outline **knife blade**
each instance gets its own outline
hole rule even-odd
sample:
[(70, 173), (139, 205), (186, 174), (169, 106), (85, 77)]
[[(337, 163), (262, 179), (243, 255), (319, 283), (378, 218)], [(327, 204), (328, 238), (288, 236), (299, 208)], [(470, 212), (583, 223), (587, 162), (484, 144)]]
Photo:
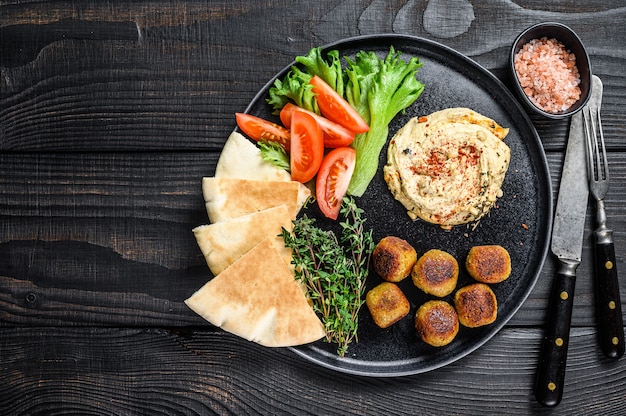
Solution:
[[(539, 363), (535, 383), (535, 397), (540, 404), (550, 407), (558, 405), (561, 401), (563, 392), (576, 278), (576, 271), (581, 259), (584, 229), (589, 190), (586, 173), (586, 153), (584, 137), (582, 110), (571, 117), (568, 141), (552, 229), (551, 250), (558, 260), (558, 265), (549, 300), (548, 312), (544, 336), (542, 340)], [(600, 104), (602, 92), (592, 89), (590, 99), (586, 106), (595, 106)]]

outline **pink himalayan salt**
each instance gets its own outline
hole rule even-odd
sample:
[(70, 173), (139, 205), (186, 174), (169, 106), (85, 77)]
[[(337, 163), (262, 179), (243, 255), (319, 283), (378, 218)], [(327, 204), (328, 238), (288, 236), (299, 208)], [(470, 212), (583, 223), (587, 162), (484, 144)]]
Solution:
[(544, 111), (551, 113), (556, 113), (567, 110), (581, 97), (579, 70), (576, 65), (576, 58), (574, 54), (569, 52), (561, 42), (545, 37), (528, 41), (514, 57), (514, 66), (519, 82), (529, 99), (538, 107)]

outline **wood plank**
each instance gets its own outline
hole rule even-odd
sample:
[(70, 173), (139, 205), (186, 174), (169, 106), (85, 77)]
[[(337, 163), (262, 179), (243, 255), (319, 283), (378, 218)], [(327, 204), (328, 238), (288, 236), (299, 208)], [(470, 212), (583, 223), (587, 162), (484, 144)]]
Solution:
[[(176, 326), (202, 323), (181, 302), (211, 277), (191, 232), (191, 228), (208, 222), (201, 194), (201, 177), (212, 174), (216, 160), (215, 153), (197, 153), (0, 154), (0, 163), (4, 168), (0, 176), (0, 218), (0, 304), (0, 323), (44, 325), (159, 325)], [(619, 213), (626, 204), (626, 154), (611, 153), (613, 181), (607, 200), (607, 207), (615, 233), (618, 270), (626, 270), (624, 259), (619, 253), (626, 252), (626, 218)], [(585, 234), (585, 256), (579, 269), (573, 325), (577, 326), (594, 325), (594, 288), (592, 282), (591, 234), (593, 219), (589, 209)], [(516, 326), (541, 325), (545, 317), (547, 298), (555, 269), (554, 259), (549, 255), (534, 291), (510, 324)], [(555, 196), (558, 189), (562, 156), (549, 152), (548, 157)], [(626, 294), (626, 279), (620, 279), (621, 292)], [(74, 311), (69, 317), (65, 312), (66, 308)], [(621, 299), (626, 310), (626, 295)]]
[[(61, 154), (1, 155), (2, 165), (7, 168), (0, 175), (0, 226), (3, 232), (0, 241), (0, 272), (2, 284), (2, 322), (44, 324), (50, 317), (58, 326), (70, 323), (136, 325), (142, 323), (173, 325), (200, 323), (181, 302), (209, 279), (210, 274), (191, 231), (194, 227), (208, 222), (201, 193), (201, 178), (214, 172), (216, 154), (119, 154)], [(68, 309), (75, 311), (70, 317), (66, 313)]]
[[(540, 337), (536, 330), (505, 330), (484, 346), (456, 363), (429, 373), (401, 378), (362, 378), (334, 372), (305, 361), (287, 349), (267, 349), (226, 334), (200, 331), (170, 331), (162, 329), (68, 328), (5, 328), (0, 333), (0, 414), (67, 413), (68, 409), (84, 414), (271, 414), (318, 415), (344, 414), (377, 415), (384, 413), (397, 415), (436, 414), (438, 409), (450, 415), (465, 414), (530, 414), (541, 410), (534, 400), (532, 390)], [(572, 333), (563, 403), (551, 413), (557, 415), (578, 414), (622, 415), (626, 410), (626, 374), (623, 363), (603, 359), (596, 348), (595, 331), (575, 328)], [(600, 394), (592, 386), (608, 386), (612, 388)]]
[[(589, 50), (594, 70), (605, 82), (604, 127), (611, 154), (613, 182), (607, 201), (611, 226), (616, 232), (618, 270), (624, 270), (626, 180), (626, 125), (624, 24), (626, 12), (622, 1), (584, 2), (532, 0), (506, 1), (367, 1), (330, 0), (283, 2), (220, 1), (118, 2), (44, 0), (37, 2), (2, 2), (0, 26), (49, 23), (74, 18), (78, 27), (93, 21), (134, 22), (140, 30), (139, 41), (64, 38), (48, 45), (33, 63), (18, 68), (0, 68), (0, 361), (0, 415), (9, 414), (408, 414), (593, 414), (626, 415), (626, 364), (602, 358), (596, 339), (591, 276), (591, 210), (587, 219), (583, 264), (579, 268), (565, 394), (558, 409), (540, 409), (531, 392), (555, 262), (550, 254), (534, 291), (510, 323), (483, 347), (452, 365), (427, 374), (400, 378), (365, 378), (336, 373), (307, 362), (287, 349), (267, 349), (210, 327), (181, 302), (210, 276), (189, 229), (206, 221), (200, 191), (200, 178), (213, 172), (219, 149), (234, 126), (233, 112), (243, 110), (257, 92), (277, 71), (310, 48), (351, 36), (384, 33), (410, 34), (436, 40), (473, 58), (510, 86), (506, 51), (519, 31), (541, 20), (563, 21), (578, 33)], [(569, 124), (532, 118), (546, 150), (556, 197)], [(624, 304), (626, 280), (620, 279)]]
[(155, 220), (187, 224), (205, 220), (206, 216), (201, 216), (204, 205), (201, 190), (202, 177), (213, 175), (219, 154), (214, 152), (164, 153), (0, 153), (0, 163), (3, 168), (0, 174), (0, 214), (27, 218), (32, 216), (53, 217), (96, 218), (132, 217), (136, 219)]
[[(182, 15), (175, 5), (165, 7), (161, 13), (152, 13), (146, 5), (125, 3), (117, 13), (106, 12), (110, 20), (135, 22), (142, 32), (140, 41), (96, 41), (67, 39), (48, 45), (33, 65), (3, 69), (0, 81), (0, 151), (134, 151), (157, 150), (218, 150), (234, 124), (233, 112), (244, 110), (257, 91), (297, 55), (306, 53), (310, 47), (329, 43), (350, 36), (384, 33), (410, 34), (436, 40), (473, 58), (510, 85), (505, 52), (517, 34), (536, 19), (532, 9), (520, 9), (512, 3), (496, 4), (506, 9), (505, 20), (495, 19), (489, 5), (475, 7), (472, 26), (479, 25), (484, 29), (477, 33), (469, 28), (453, 38), (420, 24), (423, 6), (374, 2), (360, 9), (350, 2), (303, 4), (286, 8), (277, 5), (238, 3), (231, 7), (220, 2), (207, 8), (205, 4), (191, 2)], [(597, 27), (606, 27), (613, 22), (620, 27), (626, 16), (624, 8), (609, 8), (593, 13), (558, 14), (559, 20), (572, 26), (588, 45), (595, 72), (605, 80), (607, 110), (604, 114), (607, 139), (611, 146), (625, 148), (620, 139), (625, 131), (621, 118), (626, 105), (620, 98), (626, 94), (621, 74), (626, 61), (626, 52), (604, 46), (604, 38), (593, 33)], [(566, 125), (533, 118), (548, 148), (563, 149)], [(97, 1), (82, 2), (80, 13), (84, 21), (94, 20), (103, 10)], [(3, 14), (3, 24), (23, 24), (30, 15), (20, 13), (21, 7), (12, 7)], [(285, 22), (282, 31), (268, 31), (266, 26), (257, 24), (264, 19)], [(55, 17), (75, 17), (78, 10), (56, 10)], [(242, 62), (254, 63), (254, 68), (242, 67)], [(340, 27), (336, 24), (337, 18), (346, 23)]]

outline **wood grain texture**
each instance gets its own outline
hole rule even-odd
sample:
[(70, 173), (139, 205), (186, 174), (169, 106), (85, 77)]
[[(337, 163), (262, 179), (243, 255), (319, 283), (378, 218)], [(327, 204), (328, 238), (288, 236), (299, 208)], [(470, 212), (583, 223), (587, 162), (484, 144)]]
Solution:
[[(573, 27), (589, 50), (593, 70), (605, 83), (602, 114), (613, 181), (606, 201), (610, 227), (614, 229), (618, 270), (626, 271), (626, 143), (626, 75), (626, 9), (621, 1), (435, 0), (205, 1), (186, 0), (104, 3), (95, 0), (0, 2), (0, 28), (9, 27), (34, 42), (43, 25), (63, 21), (81, 30), (111, 22), (136, 25), (137, 40), (65, 35), (50, 40), (31, 63), (16, 67), (0, 66), (0, 415), (34, 414), (157, 414), (430, 415), (553, 414), (626, 415), (626, 375), (624, 362), (602, 358), (596, 338), (592, 265), (592, 212), (588, 211), (582, 263), (579, 267), (564, 399), (556, 410), (541, 409), (531, 395), (549, 292), (556, 265), (550, 254), (534, 290), (507, 326), (483, 347), (457, 362), (431, 373), (399, 378), (366, 378), (337, 373), (307, 362), (289, 350), (263, 348), (217, 330), (190, 311), (182, 301), (211, 277), (190, 230), (208, 221), (201, 196), (201, 177), (213, 174), (220, 149), (235, 125), (233, 112), (243, 111), (256, 94), (276, 73), (310, 48), (353, 36), (383, 33), (409, 34), (435, 40), (474, 59), (509, 86), (508, 50), (518, 32), (535, 23), (554, 19)], [(569, 124), (531, 117), (546, 151), (556, 199)], [(620, 279), (623, 305), (626, 309), (626, 278)]]
[[(446, 28), (437, 26), (435, 36), (427, 31), (422, 20), (427, 11), (443, 20), (446, 13), (460, 13), (446, 8), (442, 1), (381, 2), (357, 3), (346, 1), (330, 4), (322, 2), (282, 7), (278, 4), (237, 2), (211, 4), (190, 2), (182, 12), (170, 4), (157, 12), (139, 5), (125, 7), (130, 14), (105, 12), (108, 20), (136, 23), (142, 33), (139, 41), (64, 40), (50, 43), (30, 66), (15, 68), (2, 68), (0, 95), (4, 100), (0, 117), (0, 150), (23, 151), (77, 151), (218, 150), (234, 124), (233, 113), (244, 109), (260, 88), (277, 72), (312, 46), (334, 42), (344, 37), (381, 33), (401, 33), (431, 38), (470, 56), (508, 82), (507, 51), (519, 31), (538, 20), (537, 13), (508, 2), (489, 0), (473, 8), (474, 19), (465, 32), (453, 37), (445, 36)], [(626, 95), (624, 83), (619, 81), (626, 59), (625, 51), (607, 47), (604, 40), (626, 36), (621, 23), (626, 16), (625, 9), (605, 7), (593, 14), (582, 8), (579, 13), (543, 12), (540, 20), (556, 19), (573, 27), (588, 47), (594, 71), (604, 79), (608, 111), (604, 112), (609, 143), (623, 148), (623, 144), (611, 138), (623, 136), (624, 126), (619, 121), (626, 105), (619, 97)], [(77, 25), (95, 19), (103, 10), (97, 3), (83, 2), (77, 11), (57, 10), (41, 23), (60, 18), (75, 20)], [(549, 151), (552, 146), (563, 146), (562, 130), (542, 129), (538, 126)], [(19, 6), (2, 12), (8, 22), (18, 24), (28, 18), (19, 13)], [(279, 30), (270, 30), (258, 21), (283, 22)], [(613, 27), (616, 33), (596, 33), (597, 28)], [(254, 63), (254, 68), (241, 62)]]
[[(362, 378), (335, 373), (306, 362), (288, 350), (263, 348), (227, 334), (198, 331), (175, 332), (155, 329), (100, 329), (33, 328), (0, 330), (0, 351), (5, 358), (0, 364), (0, 411), (4, 414), (67, 414), (68, 409), (77, 414), (109, 415), (118, 414), (199, 414), (379, 415), (392, 410), (395, 415), (436, 415), (445, 410), (446, 415), (542, 413), (539, 405), (534, 403), (530, 393), (538, 351), (539, 334), (535, 331), (505, 330), (481, 349), (456, 363), (434, 372), (403, 378)], [(562, 405), (553, 414), (587, 414), (622, 415), (626, 407), (619, 398), (626, 394), (626, 375), (615, 362), (604, 360), (594, 351), (595, 332), (587, 329), (575, 329), (572, 334), (567, 377), (568, 385)], [(611, 391), (600, 394), (595, 388), (611, 384)]]
[[(7, 169), (0, 172), (0, 196), (9, 202), (2, 205), (0, 248), (6, 256), (0, 260), (0, 323), (25, 324), (58, 324), (157, 325), (163, 323), (169, 326), (197, 323), (182, 302), (211, 276), (191, 232), (191, 228), (208, 222), (201, 194), (201, 178), (212, 174), (216, 161), (215, 153), (191, 153), (118, 153), (22, 154), (17, 161), (14, 154), (0, 155), (0, 163)], [(594, 288), (592, 282), (592, 241), (593, 217), (589, 208), (585, 234), (585, 257), (580, 267), (573, 322), (575, 326), (594, 325)], [(626, 203), (626, 169), (626, 159), (621, 160), (622, 153), (612, 153), (611, 173), (615, 183), (608, 194), (606, 203), (612, 226), (615, 230), (616, 253), (626, 252), (625, 218), (619, 214)], [(525, 326), (542, 324), (547, 306), (547, 295), (555, 270), (555, 260), (549, 255), (536, 288), (510, 324)], [(548, 160), (556, 199), (562, 161), (562, 153), (548, 153)], [(623, 256), (617, 255), (618, 270), (626, 269)], [(626, 294), (626, 279), (620, 279), (621, 291)], [(28, 296), (37, 296), (37, 302), (26, 302)], [(65, 315), (65, 307), (74, 311), (71, 317)], [(153, 316), (157, 310), (166, 315)], [(137, 311), (129, 316), (128, 309)]]

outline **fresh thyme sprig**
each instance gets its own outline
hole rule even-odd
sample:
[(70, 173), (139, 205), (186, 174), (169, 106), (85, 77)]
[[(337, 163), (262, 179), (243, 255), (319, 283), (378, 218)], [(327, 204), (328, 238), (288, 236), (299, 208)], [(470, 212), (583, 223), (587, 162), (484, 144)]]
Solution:
[(371, 230), (365, 231), (363, 225), (365, 220), (362, 216), (363, 210), (358, 207), (352, 198), (348, 197), (344, 198), (340, 213), (346, 220), (340, 223), (342, 234), (340, 239), (331, 230), (323, 230), (315, 225), (315, 220), (305, 215), (294, 222), (293, 234), (284, 229), (282, 233), (286, 246), (292, 249), (297, 279), (306, 286), (315, 311), (320, 315), (326, 331), (326, 341), (338, 344), (337, 355), (344, 357), (349, 345), (353, 340), (359, 341), (357, 337), (359, 311), (364, 302), (363, 297), (371, 252), (374, 246)]

